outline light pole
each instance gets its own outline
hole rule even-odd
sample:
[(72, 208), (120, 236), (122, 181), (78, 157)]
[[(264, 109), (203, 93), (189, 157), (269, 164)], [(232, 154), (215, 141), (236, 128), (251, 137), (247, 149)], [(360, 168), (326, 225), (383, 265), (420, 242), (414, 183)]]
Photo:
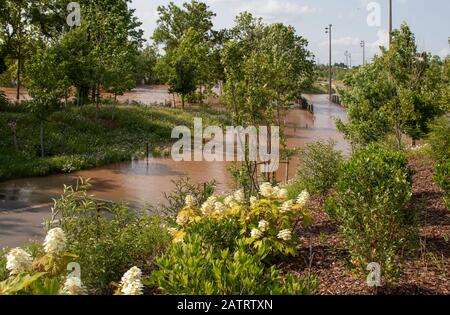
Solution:
[(352, 55), (350, 52), (349, 55), (350, 68), (352, 68)]
[(392, 30), (393, 26), (392, 11), (392, 0), (389, 0), (389, 45), (391, 45), (392, 39)]
[(347, 51), (346, 50), (344, 54), (346, 58), (346, 65), (348, 69), (349, 66), (349, 52)]
[(365, 42), (364, 40), (359, 44), (361, 44), (363, 55), (363, 67), (365, 64)]
[(325, 28), (325, 33), (328, 34), (329, 34), (329, 100), (331, 100), (332, 96), (332, 40), (331, 42), (332, 34), (332, 24), (330, 24), (328, 25), (330, 26)]

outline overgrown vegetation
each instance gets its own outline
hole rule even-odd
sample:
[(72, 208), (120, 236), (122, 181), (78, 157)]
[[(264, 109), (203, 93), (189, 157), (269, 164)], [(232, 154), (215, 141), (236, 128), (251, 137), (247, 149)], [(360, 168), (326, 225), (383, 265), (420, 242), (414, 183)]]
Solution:
[(444, 200), (448, 209), (450, 209), (450, 118), (447, 116), (443, 116), (435, 121), (431, 126), (431, 132), (429, 136), (429, 141), (432, 148), (432, 154), (436, 162), (434, 179), (444, 192)]
[(399, 30), (395, 30), (392, 35), (393, 42), (389, 50), (383, 48), (381, 56), (375, 58), (373, 62), (361, 68), (345, 80), (346, 88), (341, 90), (342, 102), (348, 109), (348, 123), (340, 122), (338, 127), (352, 143), (355, 146), (364, 146), (369, 143), (381, 141), (390, 134), (394, 134), (396, 141), (397, 149), (404, 149), (404, 135), (408, 135), (414, 141), (425, 137), (429, 131), (429, 123), (448, 110), (448, 102), (450, 90), (449, 85), (450, 80), (449, 73), (450, 57), (443, 61), (439, 58), (425, 52), (419, 52), (416, 45), (414, 36), (407, 25), (403, 24)]
[(349, 161), (343, 163), (337, 184), (335, 196), (327, 200), (327, 212), (338, 222), (340, 232), (343, 236), (345, 245), (351, 254), (352, 264), (363, 272), (367, 265), (372, 262), (380, 263), (385, 279), (394, 276), (398, 273), (398, 260), (402, 258), (412, 241), (417, 240), (417, 214), (408, 205), (411, 195), (411, 173), (407, 166), (407, 159), (402, 153), (390, 151), (376, 145), (372, 145), (365, 149), (361, 149), (355, 153)]
[(172, 128), (180, 125), (193, 126), (193, 117), (202, 117), (205, 125), (213, 124), (221, 126), (227, 124), (228, 120), (226, 113), (210, 110), (206, 112), (199, 110), (190, 110), (186, 112), (177, 109), (159, 108), (147, 108), (139, 106), (124, 106), (114, 107), (105, 105), (100, 108), (96, 119), (96, 110), (94, 106), (75, 107), (71, 106), (54, 112), (46, 117), (44, 137), (44, 157), (41, 157), (40, 130), (41, 120), (24, 110), (17, 111), (14, 107), (11, 111), (2, 113), (0, 117), (0, 180), (18, 177), (47, 175), (55, 173), (68, 172), (94, 167), (130, 159), (134, 157), (144, 157), (146, 149), (146, 143), (150, 143), (150, 149), (156, 151), (158, 147), (170, 145)]
[(339, 169), (343, 159), (341, 152), (335, 150), (335, 143), (331, 141), (327, 142), (323, 141), (319, 141), (319, 142), (308, 144), (298, 152), (299, 159), (299, 163), (296, 180), (295, 187), (301, 190), (305, 189), (311, 193), (318, 194), (324, 194), (330, 190), (336, 183), (339, 173)]
[(164, 251), (170, 241), (169, 235), (163, 227), (163, 221), (157, 216), (151, 216), (136, 210), (131, 210), (128, 206), (120, 204), (100, 204), (96, 202), (88, 195), (87, 190), (90, 186), (89, 182), (79, 181), (79, 187), (65, 187), (63, 196), (55, 202), (52, 212), (52, 220), (47, 224), (48, 228), (60, 227), (65, 232), (67, 240), (67, 251), (77, 254), (77, 261), (82, 267), (82, 275), (83, 283), (91, 289), (91, 293), (98, 294), (109, 294), (114, 291), (111, 284), (118, 279), (132, 266), (138, 266), (144, 273), (149, 273), (153, 268), (154, 259)]

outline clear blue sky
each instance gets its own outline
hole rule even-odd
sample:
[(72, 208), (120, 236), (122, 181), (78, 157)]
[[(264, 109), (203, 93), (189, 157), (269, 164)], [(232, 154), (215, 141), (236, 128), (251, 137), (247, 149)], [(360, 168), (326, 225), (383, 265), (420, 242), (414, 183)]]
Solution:
[[(333, 63), (346, 61), (344, 54), (346, 50), (352, 53), (353, 64), (358, 66), (362, 61), (362, 50), (360, 46), (360, 41), (365, 40), (367, 44), (366, 53), (367, 59), (379, 52), (378, 46), (387, 44), (388, 16), (388, 0), (373, 1), (369, 0), (204, 0), (217, 15), (214, 21), (216, 29), (232, 27), (236, 14), (243, 11), (248, 11), (263, 18), (266, 23), (281, 22), (295, 26), (298, 32), (310, 41), (309, 49), (316, 55), (316, 59), (321, 63), (328, 63), (328, 49), (327, 36), (324, 32), (324, 28), (329, 24), (333, 24)], [(442, 57), (450, 54), (448, 39), (450, 35), (450, 0), (393, 0), (394, 12), (394, 28), (398, 27), (403, 21), (407, 22), (415, 33), (419, 49), (429, 51)], [(156, 11), (157, 5), (166, 5), (171, 1), (161, 0), (133, 0), (132, 7), (136, 8), (136, 14), (143, 24), (147, 40), (150, 37), (158, 19)], [(381, 9), (381, 26), (368, 26), (367, 17), (370, 12), (365, 8), (369, 2), (375, 2), (379, 4)], [(176, 4), (180, 5), (185, 1), (179, 0), (173, 0)]]

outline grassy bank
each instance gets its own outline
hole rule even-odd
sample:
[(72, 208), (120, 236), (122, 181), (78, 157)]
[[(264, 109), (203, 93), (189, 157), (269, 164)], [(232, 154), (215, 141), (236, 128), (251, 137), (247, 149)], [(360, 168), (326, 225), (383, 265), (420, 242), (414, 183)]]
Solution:
[[(154, 155), (164, 154), (164, 148), (172, 143), (171, 135), (172, 128), (178, 125), (192, 126), (194, 117), (203, 117), (203, 125), (225, 125), (228, 121), (228, 116), (222, 112), (210, 110), (204, 111), (194, 109), (183, 111), (176, 109), (154, 107), (150, 108), (134, 106), (120, 106), (116, 108), (109, 106), (102, 106), (96, 119), (95, 106), (88, 105), (82, 108), (76, 107), (69, 107), (53, 113), (47, 117), (45, 122), (44, 137), (45, 157), (40, 157), (40, 121), (34, 116), (21, 109), (7, 108), (0, 111), (0, 181), (10, 179), (22, 177), (41, 176), (92, 168), (145, 155), (147, 141)], [(14, 143), (13, 128), (10, 123), (16, 123), (17, 152)]]

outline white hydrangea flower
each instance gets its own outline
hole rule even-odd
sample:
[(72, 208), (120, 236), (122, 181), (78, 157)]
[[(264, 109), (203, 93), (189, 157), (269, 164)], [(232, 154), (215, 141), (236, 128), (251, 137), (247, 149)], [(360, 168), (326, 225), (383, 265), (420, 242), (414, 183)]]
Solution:
[(236, 206), (237, 205), (235, 199), (234, 201), (234, 196), (230, 195), (226, 197), (225, 196), (224, 203), (227, 207), (228, 207), (232, 208)]
[(212, 197), (209, 197), (203, 205), (202, 204), (201, 210), (204, 215), (207, 215), (214, 211), (214, 207), (216, 202), (217, 202), (217, 198), (214, 196), (210, 196)]
[(141, 281), (137, 281), (130, 283), (122, 287), (121, 290), (122, 295), (143, 295), (143, 285)]
[(291, 211), (293, 206), (294, 206), (294, 202), (291, 200), (287, 200), (289, 201), (284, 202), (281, 207), (280, 210), (281, 213), (286, 213)]
[(308, 201), (309, 201), (310, 195), (307, 191), (303, 191), (298, 197), (297, 201), (296, 201), (298, 205), (305, 206)]
[(68, 295), (85, 295), (86, 291), (81, 281), (82, 280), (77, 277), (71, 276), (72, 277), (67, 277), (67, 278), (61, 291), (61, 294)]
[(237, 190), (234, 194), (234, 199), (239, 203), (243, 203), (245, 199), (245, 196), (243, 191), (241, 190)]
[(272, 197), (273, 191), (272, 185), (270, 183), (266, 182), (260, 185), (260, 194), (264, 197)]
[(185, 199), (185, 206), (191, 208), (195, 205), (195, 198), (191, 195), (187, 195)]
[(251, 237), (254, 237), (252, 238), (258, 239), (262, 237), (263, 235), (262, 231), (261, 231), (258, 229), (252, 229), (251, 232)]
[(58, 255), (64, 252), (66, 245), (66, 238), (64, 233), (62, 229), (60, 228), (55, 228), (48, 231), (44, 243), (44, 250), (47, 254), (51, 254)]
[(6, 265), (6, 269), (10, 271), (10, 275), (16, 275), (24, 273), (31, 271), (32, 267), (32, 261), (33, 261), (32, 257), (29, 253), (24, 250), (20, 248), (13, 248), (6, 256), (7, 261)]
[(269, 222), (268, 222), (265, 220), (261, 220), (258, 225), (259, 229), (264, 232), (268, 230), (269, 226)]
[(224, 204), (221, 202), (216, 202), (214, 205), (214, 211), (217, 213), (222, 213), (224, 212), (226, 208)]
[(121, 280), (121, 293), (124, 295), (142, 295), (143, 293), (143, 286), (141, 278), (142, 278), (142, 272), (138, 267), (134, 266), (126, 272), (123, 276)]
[(276, 198), (282, 201), (286, 200), (288, 197), (288, 193), (287, 189), (281, 188), (283, 189), (279, 189), (277, 192)]
[(288, 241), (292, 239), (292, 233), (290, 229), (284, 229), (286, 230), (282, 230), (278, 233), (277, 237), (280, 239), (285, 240), (283, 241)]
[(258, 198), (257, 200), (257, 197), (253, 196), (251, 197), (250, 198), (250, 204), (253, 205), (257, 202)]
[(178, 213), (176, 220), (176, 224), (181, 226), (186, 225), (189, 221), (189, 217), (187, 215), (183, 215), (181, 212), (179, 215)]

